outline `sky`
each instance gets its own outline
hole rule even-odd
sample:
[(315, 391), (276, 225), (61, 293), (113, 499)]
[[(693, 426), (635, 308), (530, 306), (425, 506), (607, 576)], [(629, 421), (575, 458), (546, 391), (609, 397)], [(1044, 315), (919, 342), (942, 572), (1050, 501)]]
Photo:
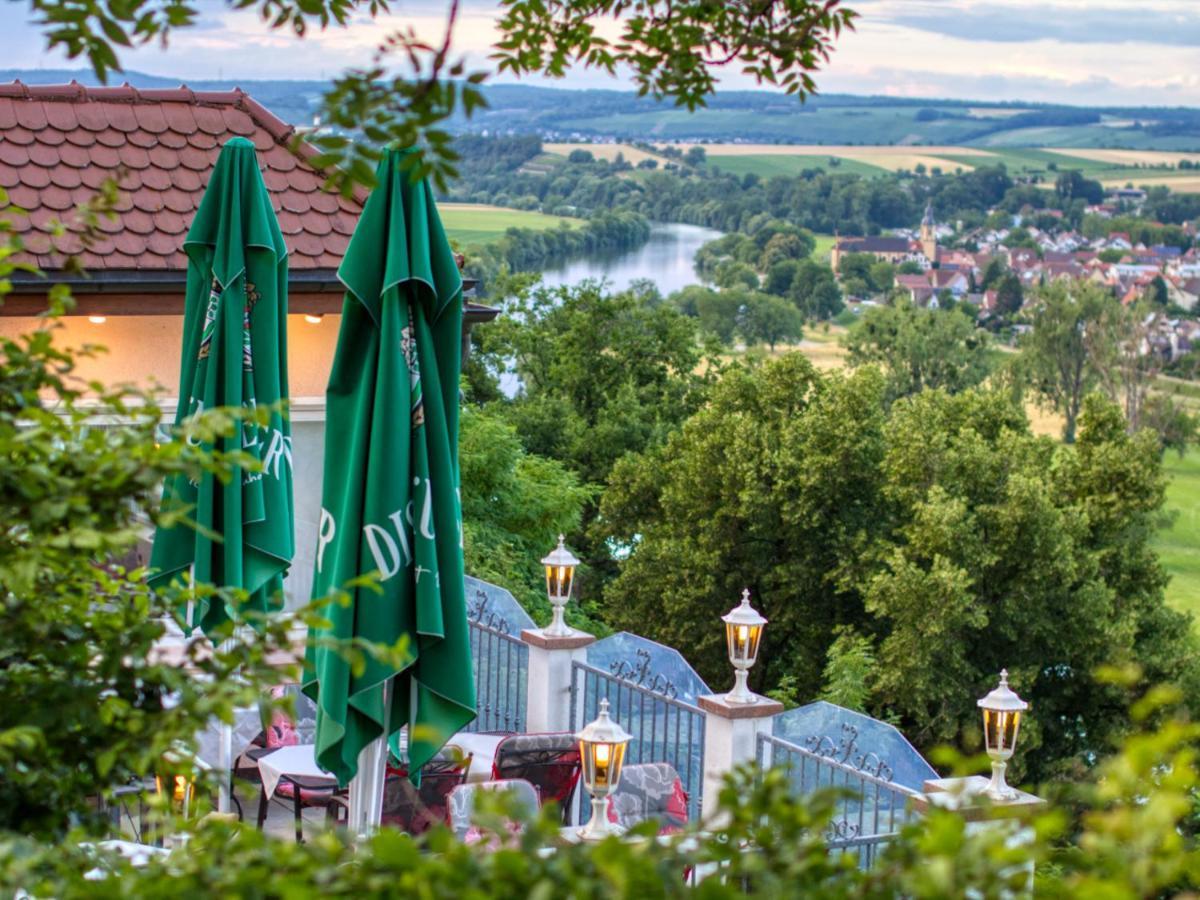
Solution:
[[(821, 92), (1108, 105), (1200, 105), (1200, 0), (845, 0), (860, 16), (855, 32), (844, 34), (817, 81)], [(175, 36), (166, 50), (155, 45), (124, 54), (125, 68), (180, 79), (330, 78), (345, 67), (365, 64), (382, 37), (399, 28), (412, 26), (422, 38), (441, 40), (446, 5), (429, 0), (392, 0), (392, 15), (373, 21), (364, 17), (345, 29), (333, 28), (307, 37), (302, 48), (290, 34), (269, 32), (253, 12), (233, 12), (216, 0), (196, 0), (202, 16), (196, 26)], [(9, 68), (58, 68), (70, 64), (61, 53), (47, 54), (44, 40), (19, 1), (4, 3), (0, 57)], [(472, 67), (485, 69), (490, 46), (496, 38), (497, 3), (464, 0), (453, 42)], [(553, 86), (629, 89), (629, 78), (580, 69), (557, 81), (535, 79), (527, 83)], [(751, 80), (730, 69), (721, 73), (721, 87), (755, 88)]]

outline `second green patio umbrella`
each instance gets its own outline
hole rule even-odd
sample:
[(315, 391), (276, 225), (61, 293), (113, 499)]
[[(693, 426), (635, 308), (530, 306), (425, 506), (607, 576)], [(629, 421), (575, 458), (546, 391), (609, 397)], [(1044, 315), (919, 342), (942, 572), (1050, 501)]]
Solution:
[[(330, 627), (310, 635), (305, 690), (317, 703), (317, 761), (344, 785), (359, 773), (359, 754), (371, 744), (368, 779), (382, 775), (379, 737), (389, 738), (394, 750), (401, 726), (409, 725), (408, 759), (414, 773), (456, 732), (475, 718), (475, 694), (465, 605), (457, 443), (463, 284), (426, 182), (413, 183), (402, 166), (403, 152), (392, 151), (379, 163), (376, 182), (338, 272), (346, 290), (339, 339), (327, 392), (323, 495), (315, 563), (314, 599), (374, 571), (379, 587), (351, 589), (348, 604), (330, 604), (324, 611)], [(392, 645), (406, 637), (410, 661), (404, 666), (369, 656), (359, 672), (328, 639)]]
[[(217, 439), (219, 451), (242, 451), (260, 461), (259, 471), (239, 470), (225, 483), (208, 474), (194, 483), (182, 474), (169, 479), (164, 491), (163, 509), (180, 509), (194, 524), (183, 522), (157, 530), (151, 557), (152, 584), (164, 583), (191, 570), (196, 582), (244, 589), (251, 595), (247, 605), (262, 611), (280, 604), (282, 581), (294, 553), (291, 439), (288, 421), (279, 403), (288, 397), (286, 354), (287, 286), (287, 250), (260, 172), (253, 144), (240, 136), (224, 144), (184, 244), (188, 264), (177, 426), (200, 411), (223, 407), (271, 410), (265, 426), (246, 421), (233, 435)], [(199, 608), (187, 610), (187, 626), (209, 634), (239, 612), (203, 599)]]

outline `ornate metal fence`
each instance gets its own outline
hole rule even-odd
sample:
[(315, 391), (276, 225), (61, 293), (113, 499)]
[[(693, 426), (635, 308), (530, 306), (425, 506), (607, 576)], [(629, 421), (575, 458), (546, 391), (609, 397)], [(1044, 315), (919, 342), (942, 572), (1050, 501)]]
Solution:
[(829, 831), (829, 848), (855, 854), (860, 867), (866, 868), (872, 865), (880, 849), (915, 815), (910, 802), (917, 794), (912, 790), (891, 780), (892, 772), (887, 763), (872, 752), (860, 750), (857, 744), (858, 732), (853, 726), (843, 725), (843, 734), (838, 742), (827, 736), (808, 737), (803, 747), (773, 736), (758, 735), (757, 755), (760, 767), (786, 767), (795, 794), (805, 796), (822, 789), (842, 789), (845, 795), (838, 800)]
[(651, 672), (648, 653), (639, 649), (636, 662), (620, 661), (613, 663), (608, 671), (580, 662), (573, 663), (571, 689), (571, 720), (577, 728), (596, 717), (600, 698), (608, 698), (610, 713), (632, 736), (627, 752), (626, 763), (668, 762), (676, 769), (688, 794), (689, 817), (698, 819), (702, 792), (705, 728), (705, 714), (701, 709), (678, 698), (676, 688), (664, 675)]
[(503, 615), (491, 608), (486, 595), (480, 592), (473, 598), (468, 598), (468, 617), (471, 648), (475, 671), (477, 710), (477, 719), (465, 730), (481, 732), (520, 732), (525, 730), (526, 715), (528, 667), (528, 648), (519, 638), (512, 635), (510, 624)]

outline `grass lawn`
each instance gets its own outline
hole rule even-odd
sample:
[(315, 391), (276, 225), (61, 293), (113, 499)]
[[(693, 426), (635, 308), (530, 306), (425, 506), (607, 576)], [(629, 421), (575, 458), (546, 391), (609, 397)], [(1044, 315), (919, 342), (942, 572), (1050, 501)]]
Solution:
[(1171, 478), (1167, 491), (1166, 509), (1175, 516), (1169, 526), (1161, 530), (1154, 543), (1155, 548), (1172, 578), (1167, 590), (1167, 600), (1174, 608), (1194, 613), (1200, 619), (1200, 449), (1193, 448), (1183, 458), (1169, 452), (1163, 462)]
[(812, 257), (816, 260), (822, 262), (828, 262), (835, 242), (834, 236), (825, 234), (814, 234), (816, 241), (816, 245)]
[(479, 246), (496, 240), (509, 228), (514, 227), (544, 230), (566, 225), (573, 228), (580, 220), (564, 217), (547, 215), (537, 212), (516, 210), (482, 204), (439, 203), (438, 208), (449, 238), (463, 247)]

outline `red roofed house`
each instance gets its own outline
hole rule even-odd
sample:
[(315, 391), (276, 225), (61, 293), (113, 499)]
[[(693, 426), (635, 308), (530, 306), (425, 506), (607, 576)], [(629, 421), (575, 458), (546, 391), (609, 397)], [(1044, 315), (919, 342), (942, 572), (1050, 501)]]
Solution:
[[(110, 351), (96, 359), (80, 359), (78, 374), (84, 379), (177, 387), (186, 273), (182, 244), (223, 142), (240, 135), (253, 141), (290, 255), (288, 344), (297, 494), (297, 557), (290, 589), (307, 601), (311, 561), (300, 558), (314, 547), (322, 466), (324, 395), (339, 326), (343, 289), (335, 274), (361, 211), (365, 191), (347, 199), (322, 190), (323, 174), (309, 162), (316, 151), (304, 143), (292, 150), (293, 129), (241, 91), (197, 92), (187, 89), (86, 88), (79, 85), (31, 86), (16, 82), (0, 86), (0, 186), (23, 212), (3, 211), (28, 249), (24, 256), (47, 276), (14, 278), (14, 290), (0, 307), (0, 333), (13, 336), (37, 328), (49, 285), (67, 283), (79, 303), (61, 333), (64, 344), (102, 343)], [(51, 222), (72, 223), (75, 206), (88, 200), (105, 180), (119, 175), (118, 219), (99, 223), (104, 239), (84, 248), (76, 232), (52, 237)], [(468, 304), (467, 323), (488, 320), (496, 311)], [(77, 254), (87, 274), (74, 274), (63, 267), (67, 254)]]

